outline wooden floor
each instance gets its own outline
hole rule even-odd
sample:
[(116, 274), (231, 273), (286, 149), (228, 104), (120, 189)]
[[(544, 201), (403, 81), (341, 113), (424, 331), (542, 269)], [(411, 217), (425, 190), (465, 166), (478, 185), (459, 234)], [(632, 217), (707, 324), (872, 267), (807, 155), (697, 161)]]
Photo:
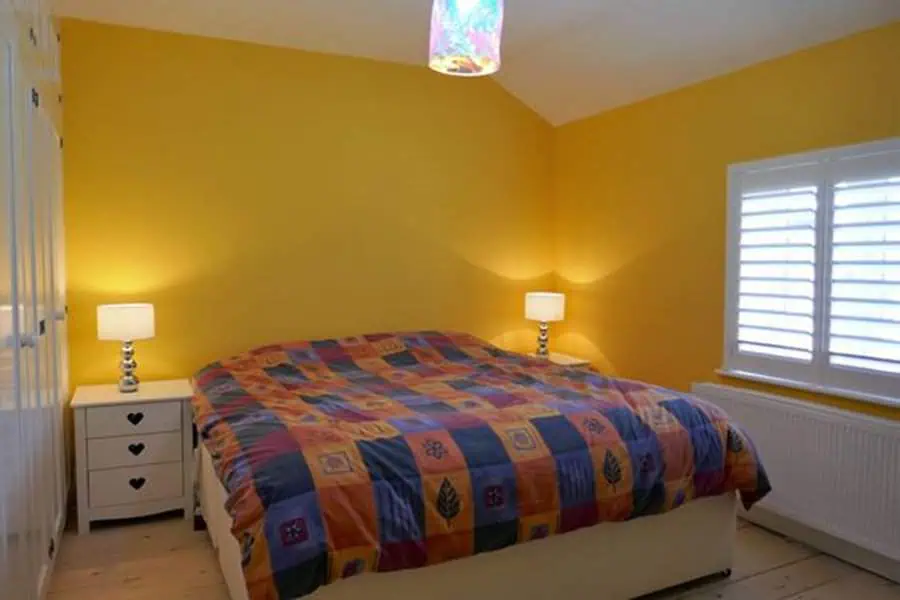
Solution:
[[(51, 586), (49, 600), (230, 600), (206, 533), (194, 533), (186, 521), (175, 518), (97, 529), (89, 537), (66, 533)], [(747, 524), (742, 524), (738, 532), (738, 543), (732, 578), (649, 596), (644, 600), (900, 600), (900, 585), (894, 584), (794, 542)]]

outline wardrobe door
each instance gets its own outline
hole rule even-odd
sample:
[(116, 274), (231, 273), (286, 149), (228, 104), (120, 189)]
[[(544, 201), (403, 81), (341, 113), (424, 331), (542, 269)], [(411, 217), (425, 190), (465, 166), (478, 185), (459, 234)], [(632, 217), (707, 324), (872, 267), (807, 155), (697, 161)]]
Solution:
[(46, 569), (46, 544), (49, 534), (46, 494), (47, 436), (43, 420), (42, 369), (39, 346), (46, 329), (38, 287), (38, 245), (35, 228), (33, 158), (33, 112), (36, 102), (35, 90), (28, 84), (23, 63), (13, 50), (12, 70), (13, 102), (13, 158), (14, 208), (16, 220), (15, 246), (17, 295), (21, 309), (19, 328), (18, 378), (22, 424), (21, 432), (22, 440), (23, 466), (26, 470), (25, 489), (28, 495), (27, 508), (22, 514), (27, 560), (23, 576), (27, 578), (23, 598), (30, 599), (37, 596), (39, 584)]
[[(55, 516), (59, 520), (65, 516), (67, 491), (66, 440), (64, 422), (64, 408), (68, 387), (67, 374), (67, 339), (66, 322), (67, 316), (64, 286), (64, 273), (61, 262), (64, 258), (62, 244), (61, 153), (61, 140), (48, 113), (44, 113), (44, 119), (48, 192), (46, 210), (48, 301), (52, 309), (48, 316), (50, 331), (49, 346), (53, 409), (55, 452), (54, 460), (57, 501)], [(56, 523), (58, 532), (60, 523)]]
[(29, 554), (26, 539), (27, 524), (23, 523), (22, 515), (27, 511), (27, 472), (22, 432), (25, 427), (20, 396), (17, 389), (18, 377), (18, 334), (19, 304), (16, 294), (16, 256), (13, 169), (13, 148), (12, 144), (13, 102), (11, 65), (12, 43), (0, 38), (0, 457), (4, 466), (0, 471), (0, 589), (11, 594), (13, 600), (26, 599), (27, 579), (26, 574), (29, 568)]
[(52, 157), (58, 149), (58, 140), (50, 116), (41, 105), (43, 99), (39, 98), (37, 107), (32, 107), (32, 166), (33, 194), (31, 200), (35, 246), (35, 273), (38, 325), (42, 334), (37, 339), (39, 397), (41, 404), (43, 444), (42, 482), (44, 486), (44, 515), (47, 535), (45, 560), (51, 558), (56, 546), (55, 536), (61, 526), (63, 486), (60, 476), (62, 459), (62, 417), (58, 383), (57, 332), (55, 316), (57, 311), (54, 281), (53, 202), (55, 183)]

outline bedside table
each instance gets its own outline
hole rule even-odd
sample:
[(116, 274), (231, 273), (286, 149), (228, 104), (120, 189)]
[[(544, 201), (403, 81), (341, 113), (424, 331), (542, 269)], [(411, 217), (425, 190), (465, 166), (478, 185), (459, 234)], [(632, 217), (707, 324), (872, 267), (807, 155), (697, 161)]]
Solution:
[(578, 367), (590, 367), (592, 363), (588, 360), (582, 359), (564, 354), (551, 352), (547, 357), (540, 357), (533, 353), (531, 356), (547, 360), (559, 366)]
[(89, 533), (91, 521), (130, 518), (183, 509), (185, 519), (193, 520), (193, 447), (191, 398), (193, 394), (192, 386), (187, 379), (141, 383), (138, 392), (124, 394), (118, 391), (117, 384), (77, 387), (71, 406), (74, 411), (78, 525), (79, 534)]

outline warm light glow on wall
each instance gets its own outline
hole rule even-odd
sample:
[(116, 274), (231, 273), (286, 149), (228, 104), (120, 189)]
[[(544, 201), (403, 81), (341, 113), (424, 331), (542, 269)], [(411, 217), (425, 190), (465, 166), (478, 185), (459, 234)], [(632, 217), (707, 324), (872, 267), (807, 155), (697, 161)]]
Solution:
[(435, 0), (432, 14), (430, 68), (441, 73), (458, 76), (483, 76), (498, 72), (501, 62), (501, 41), (504, 9), (503, 0)]

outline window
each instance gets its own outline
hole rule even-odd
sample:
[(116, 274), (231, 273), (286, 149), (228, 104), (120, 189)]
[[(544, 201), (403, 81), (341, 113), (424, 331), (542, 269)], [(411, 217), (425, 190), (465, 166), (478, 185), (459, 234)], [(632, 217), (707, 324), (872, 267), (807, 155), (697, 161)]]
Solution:
[(729, 172), (728, 265), (726, 297), (726, 333), (725, 370), (771, 378), (822, 390), (892, 398), (900, 404), (900, 139), (731, 166)]

